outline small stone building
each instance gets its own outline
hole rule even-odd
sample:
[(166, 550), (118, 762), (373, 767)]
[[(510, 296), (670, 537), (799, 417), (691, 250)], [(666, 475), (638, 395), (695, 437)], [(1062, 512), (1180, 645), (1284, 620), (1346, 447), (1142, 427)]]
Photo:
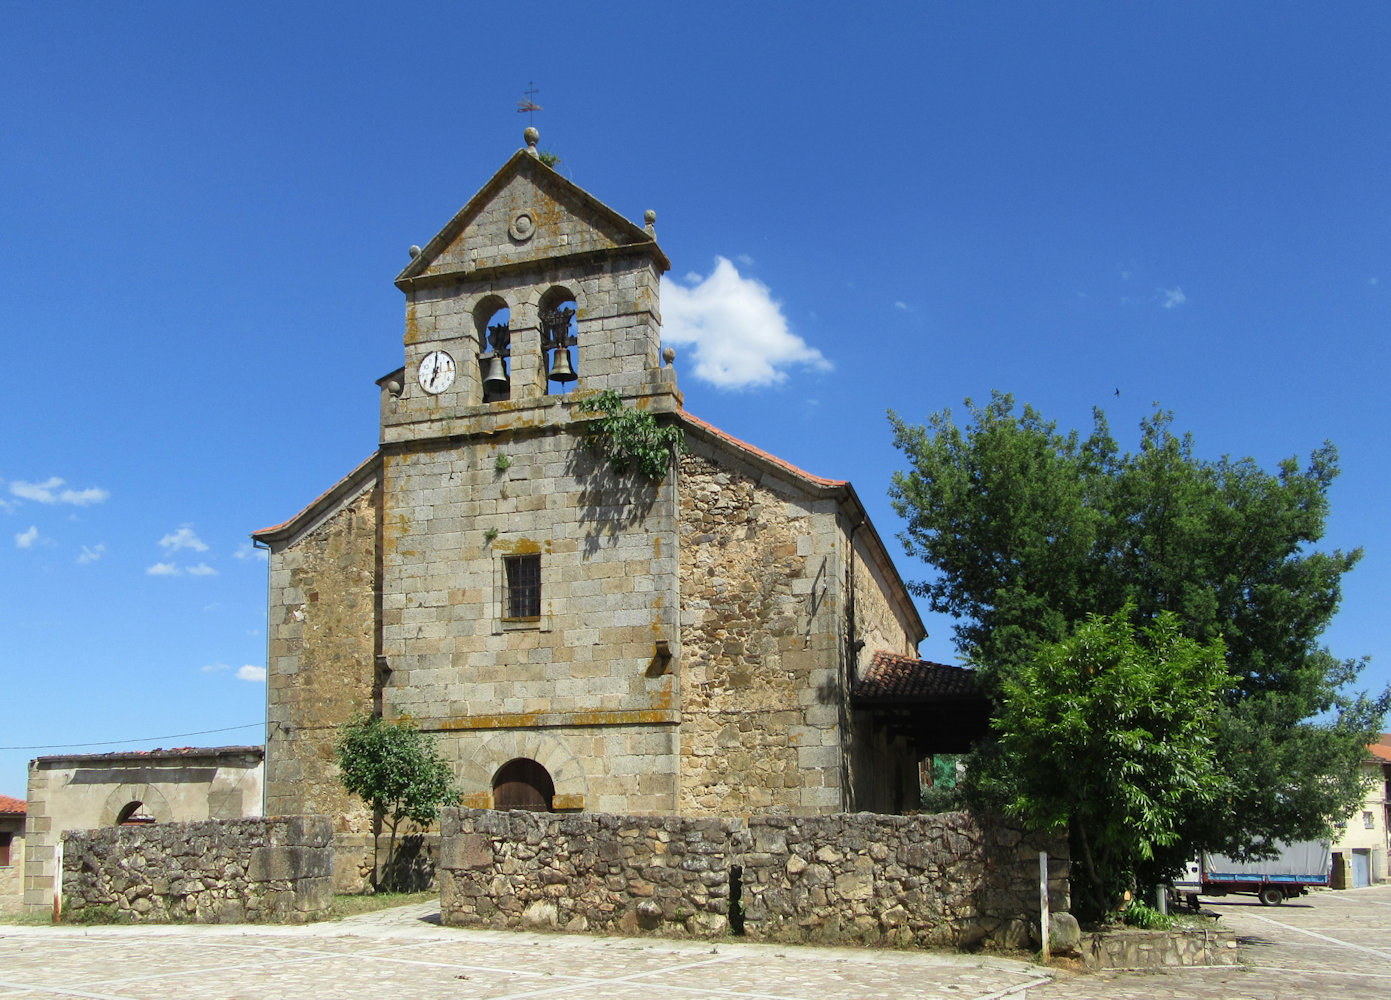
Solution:
[[(270, 550), (266, 813), (322, 813), (338, 817), (340, 832), (362, 831), (367, 817), (339, 786), (331, 752), (335, 728), (357, 711), (410, 720), (433, 734), (454, 768), (469, 806), (703, 816), (777, 812), (797, 815), (916, 808), (921, 745), (911, 728), (893, 727), (879, 685), (872, 704), (857, 705), (856, 690), (877, 651), (911, 664), (925, 629), (880, 537), (850, 483), (811, 475), (687, 413), (670, 353), (662, 354), (659, 277), (670, 265), (655, 239), (654, 212), (636, 226), (540, 161), (529, 139), (395, 278), (406, 299), (403, 367), (380, 379), (380, 439), (375, 453), (292, 519), (252, 536)], [(595, 414), (585, 406), (605, 390), (683, 432), (687, 450), (659, 482), (614, 467), (585, 441)]]
[(20, 911), (22, 900), (22, 867), (26, 805), (25, 801), (6, 795), (0, 795), (0, 913), (10, 913)]
[(38, 757), (29, 764), (23, 902), (28, 912), (48, 912), (53, 902), (61, 833), (115, 826), (219, 819), (260, 817), (263, 794), (263, 748), (254, 745)]

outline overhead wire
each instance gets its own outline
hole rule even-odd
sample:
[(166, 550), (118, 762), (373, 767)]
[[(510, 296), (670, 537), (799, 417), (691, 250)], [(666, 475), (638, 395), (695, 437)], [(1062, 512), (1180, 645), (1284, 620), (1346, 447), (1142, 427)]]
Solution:
[(195, 736), (253, 728), (264, 726), (263, 722), (200, 731), (149, 737), (95, 742), (48, 745), (13, 746), (0, 746), (0, 751), (33, 750), (57, 750), (116, 745), (178, 739)]

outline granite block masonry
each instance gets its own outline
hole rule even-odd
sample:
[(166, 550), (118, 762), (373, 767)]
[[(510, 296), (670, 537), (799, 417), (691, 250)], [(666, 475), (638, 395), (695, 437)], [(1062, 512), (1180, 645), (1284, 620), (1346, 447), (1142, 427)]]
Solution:
[(327, 817), (301, 816), (258, 819), (144, 825), (66, 832), (63, 836), (63, 916), (72, 921), (98, 907), (115, 919), (136, 922), (301, 922), (325, 915), (332, 902), (332, 824)]
[(888, 816), (865, 813), (824, 816), (756, 816), (751, 818), (641, 817), (591, 813), (568, 815), (459, 809), (443, 813), (439, 879), (442, 920), (446, 925), (541, 929), (714, 938), (734, 931), (754, 940), (927, 947), (1031, 947), (1038, 919), (1038, 850), (1048, 849), (1050, 909), (1065, 914), (1069, 907), (1066, 842), (1033, 838), (1005, 823), (982, 823), (963, 812), (926, 816)]
[[(893, 561), (850, 483), (810, 474), (712, 426), (685, 410), (672, 348), (662, 347), (661, 277), (671, 265), (657, 243), (654, 212), (636, 225), (539, 160), (535, 133), (434, 237), (416, 249), (394, 283), (406, 297), (399, 368), (379, 377), (377, 451), (297, 514), (252, 536), (269, 549), (266, 807), (270, 814), (330, 814), (340, 839), (340, 885), (361, 876), (359, 839), (370, 831), (371, 816), (338, 782), (332, 746), (337, 729), (357, 712), (410, 723), (433, 736), (469, 806), (699, 818), (769, 813), (820, 815), (862, 810), (890, 813), (917, 807), (919, 762), (937, 752), (961, 752), (899, 718), (918, 704), (860, 705), (856, 692), (878, 653), (913, 660), (926, 630)], [(596, 443), (593, 397), (607, 391), (681, 435), (686, 447), (658, 480), (612, 466)]]

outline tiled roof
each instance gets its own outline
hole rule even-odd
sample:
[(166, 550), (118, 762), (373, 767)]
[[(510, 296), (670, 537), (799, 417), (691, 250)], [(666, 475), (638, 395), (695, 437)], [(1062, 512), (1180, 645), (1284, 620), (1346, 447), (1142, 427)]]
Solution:
[(863, 677), (856, 683), (853, 694), (857, 701), (876, 700), (909, 702), (982, 698), (974, 672), (966, 668), (947, 665), (881, 651), (876, 651)]
[(1383, 733), (1378, 742), (1370, 745), (1368, 749), (1371, 755), (1385, 762), (1391, 762), (1391, 733)]
[(27, 806), (26, 801), (5, 795), (0, 794), (0, 815), (25, 815), (27, 812)]

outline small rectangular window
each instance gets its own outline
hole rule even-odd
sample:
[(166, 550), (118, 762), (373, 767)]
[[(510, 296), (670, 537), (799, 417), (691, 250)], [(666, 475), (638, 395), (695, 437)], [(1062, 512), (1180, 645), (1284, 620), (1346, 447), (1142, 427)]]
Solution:
[(11, 854), (12, 834), (8, 832), (0, 833), (0, 867), (7, 867), (11, 866)]
[(538, 620), (541, 614), (541, 582), (539, 554), (506, 557), (504, 561), (506, 589), (504, 615), (507, 620)]
[(1367, 829), (1374, 829), (1375, 826), (1374, 815), (1371, 811), (1364, 811), (1363, 816), (1364, 827)]

